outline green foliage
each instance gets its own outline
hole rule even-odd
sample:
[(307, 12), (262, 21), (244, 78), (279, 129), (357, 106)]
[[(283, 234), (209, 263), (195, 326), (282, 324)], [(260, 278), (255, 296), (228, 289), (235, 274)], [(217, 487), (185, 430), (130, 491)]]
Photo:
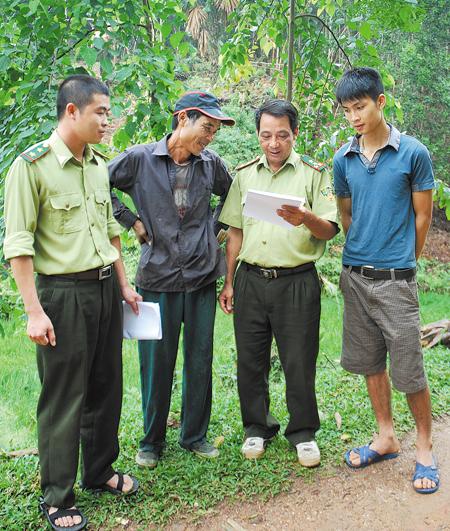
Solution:
[[(299, 0), (296, 4), (296, 13), (293, 56), (294, 102), (300, 110), (300, 128), (298, 142), (301, 151), (322, 159), (331, 158), (334, 149), (349, 136), (350, 130), (336, 114), (334, 99), (335, 86), (343, 71), (353, 65), (374, 66), (379, 70), (388, 89), (394, 87), (394, 80), (379, 55), (375, 45), (381, 31), (385, 32), (389, 28), (412, 31), (418, 29), (418, 23), (425, 12), (417, 6), (417, 1), (394, 0), (355, 2), (345, 2), (341, 0), (320, 0), (309, 2)], [(234, 14), (234, 25), (229, 27), (230, 39), (221, 49), (222, 75), (235, 82), (242, 78), (248, 79), (254, 71), (249, 59), (266, 56), (279, 72), (275, 77), (271, 96), (285, 98), (287, 91), (286, 81), (288, 77), (286, 45), (288, 38), (289, 12), (289, 2), (285, 1), (269, 4), (263, 0), (243, 4), (242, 9)], [(392, 94), (387, 94), (386, 117), (392, 116), (401, 123), (403, 119), (401, 106)]]
[[(112, 87), (112, 114), (116, 117), (124, 116), (125, 124), (114, 136), (114, 146), (123, 150), (131, 141), (163, 136), (169, 116), (168, 107), (182, 90), (182, 82), (175, 79), (175, 46), (182, 57), (188, 50), (181, 41), (184, 34), (178, 30), (185, 18), (174, 0), (162, 3), (155, 0), (138, 1), (102, 0), (68, 3), (63, 0), (44, 0), (29, 2), (1, 0), (2, 31), (0, 41), (0, 134), (7, 141), (1, 147), (0, 173), (10, 166), (17, 154), (29, 144), (48, 136), (56, 122), (55, 100), (58, 81), (72, 74), (83, 73), (99, 76)], [(126, 113), (132, 102), (135, 106), (134, 113)], [(165, 43), (170, 32), (172, 38)]]

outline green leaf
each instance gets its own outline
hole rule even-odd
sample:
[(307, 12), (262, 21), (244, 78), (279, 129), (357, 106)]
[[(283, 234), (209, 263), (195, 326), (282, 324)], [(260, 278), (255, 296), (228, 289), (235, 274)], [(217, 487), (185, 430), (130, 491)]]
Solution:
[(7, 71), (11, 64), (11, 59), (7, 56), (1, 56), (0, 59), (0, 73), (4, 73)]
[(109, 59), (105, 57), (101, 57), (99, 62), (101, 67), (107, 74), (111, 74), (113, 72), (114, 68), (114, 66), (110, 59)]
[(93, 39), (93, 43), (95, 47), (99, 50), (100, 50), (103, 48), (104, 44), (104, 39), (101, 37), (96, 37)]
[(172, 24), (168, 22), (165, 22), (161, 27), (161, 32), (163, 40), (164, 40), (169, 36), (172, 31)]
[(170, 43), (173, 48), (176, 49), (180, 43), (184, 35), (184, 33), (182, 32), (178, 32), (173, 34), (170, 36)]
[(376, 49), (373, 45), (368, 45), (367, 48), (366, 47), (368, 53), (373, 57), (377, 57), (378, 55), (378, 53)]
[(186, 42), (182, 42), (184, 43), (180, 43), (178, 47), (178, 52), (180, 56), (180, 58), (183, 58), (188, 54), (189, 50), (189, 44)]
[(333, 4), (327, 4), (326, 9), (327, 14), (332, 17), (334, 16), (336, 10), (336, 6)]
[(121, 106), (112, 104), (111, 107), (111, 112), (115, 118), (120, 119), (121, 115), (122, 108)]
[(369, 23), (365, 22), (361, 24), (358, 29), (359, 33), (364, 37), (368, 39), (371, 37), (372, 33), (371, 25)]
[(127, 78), (132, 74), (133, 70), (133, 66), (130, 66), (117, 71), (109, 76), (107, 77), (112, 77), (118, 82), (124, 81)]
[(80, 52), (81, 56), (88, 66), (91, 67), (94, 65), (97, 60), (98, 54), (94, 47), (90, 46), (86, 46)]

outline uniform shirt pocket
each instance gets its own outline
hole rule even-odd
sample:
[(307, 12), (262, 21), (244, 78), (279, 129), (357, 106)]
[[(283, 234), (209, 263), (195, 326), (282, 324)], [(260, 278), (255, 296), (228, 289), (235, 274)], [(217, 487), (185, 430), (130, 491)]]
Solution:
[(107, 223), (107, 210), (108, 202), (110, 195), (110, 190), (95, 190), (95, 201), (98, 218), (102, 226), (105, 226)]
[(66, 234), (80, 231), (85, 227), (86, 221), (86, 217), (84, 211), (83, 203), (81, 194), (77, 193), (67, 193), (50, 197), (52, 225), (54, 231), (58, 234)]

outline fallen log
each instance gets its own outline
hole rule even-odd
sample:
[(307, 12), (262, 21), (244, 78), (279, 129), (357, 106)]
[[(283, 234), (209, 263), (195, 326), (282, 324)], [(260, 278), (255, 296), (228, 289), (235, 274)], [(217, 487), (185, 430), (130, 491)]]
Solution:
[(443, 319), (426, 325), (421, 328), (421, 339), (423, 348), (427, 350), (438, 344), (446, 346), (450, 348), (450, 319)]

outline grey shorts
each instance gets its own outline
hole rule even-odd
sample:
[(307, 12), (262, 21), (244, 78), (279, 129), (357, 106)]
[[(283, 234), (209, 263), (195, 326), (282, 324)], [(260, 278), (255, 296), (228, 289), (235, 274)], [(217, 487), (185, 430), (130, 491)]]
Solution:
[(343, 331), (341, 365), (347, 371), (355, 374), (370, 375), (376, 374), (386, 369), (387, 352), (389, 352), (390, 366), (390, 375), (393, 387), (398, 391), (406, 393), (415, 393), (427, 387), (427, 379), (423, 365), (423, 355), (420, 336), (421, 327), (416, 277), (406, 280), (375, 280), (365, 279), (355, 272), (350, 272), (349, 268), (343, 267), (339, 285), (344, 298)]

